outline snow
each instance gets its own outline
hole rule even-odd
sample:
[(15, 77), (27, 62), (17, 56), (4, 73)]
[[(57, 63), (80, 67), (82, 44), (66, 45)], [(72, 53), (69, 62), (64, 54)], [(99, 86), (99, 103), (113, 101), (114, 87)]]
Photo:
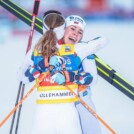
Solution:
[[(134, 37), (133, 39), (134, 31), (134, 22), (128, 21), (94, 21), (90, 22), (89, 20), (88, 25), (86, 30), (85, 39), (91, 39), (98, 36), (103, 35), (108, 37), (109, 41), (109, 45), (98, 52), (96, 54), (103, 62), (111, 66), (115, 70), (124, 78), (128, 81), (134, 86), (134, 74), (133, 72), (134, 64), (133, 60), (134, 56), (133, 49), (134, 51)], [(1, 61), (0, 68), (0, 123), (14, 107), (18, 90), (19, 82), (17, 79), (17, 71), (23, 60), (25, 55), (26, 48), (28, 41), (28, 34), (25, 36), (18, 35), (12, 36), (10, 29), (8, 31), (3, 26), (1, 32), (6, 30), (6, 34), (1, 34), (2, 39), (0, 41), (0, 63)], [(92, 98), (95, 104), (97, 110), (97, 114), (112, 128), (116, 131), (117, 134), (134, 134), (134, 115), (133, 117), (134, 109), (134, 105), (133, 101), (113, 86), (109, 84), (109, 83), (99, 76), (97, 84), (92, 87)], [(21, 114), (19, 129), (19, 134), (29, 134), (30, 129), (32, 125), (32, 121), (34, 114), (34, 109), (36, 108), (35, 101), (35, 95), (36, 89), (35, 91), (24, 101)], [(12, 117), (11, 116), (0, 129), (0, 134), (5, 134), (9, 133), (11, 122)], [(33, 38), (33, 45), (36, 43), (40, 36), (36, 31)], [(109, 134), (110, 132), (100, 123), (102, 131), (102, 134)], [(27, 93), (34, 83), (27, 85), (24, 93)]]

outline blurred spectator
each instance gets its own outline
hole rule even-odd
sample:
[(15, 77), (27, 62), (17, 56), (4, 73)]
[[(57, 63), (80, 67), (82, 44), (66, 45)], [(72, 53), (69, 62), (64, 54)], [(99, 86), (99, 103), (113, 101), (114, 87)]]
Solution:
[(85, 9), (88, 11), (103, 11), (107, 9), (108, 8), (108, 4), (107, 1), (109, 0), (86, 0), (87, 2), (86, 1), (86, 5)]

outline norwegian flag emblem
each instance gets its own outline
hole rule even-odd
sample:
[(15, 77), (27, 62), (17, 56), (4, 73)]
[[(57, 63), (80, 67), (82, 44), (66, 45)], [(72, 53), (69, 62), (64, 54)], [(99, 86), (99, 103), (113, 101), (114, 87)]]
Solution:
[(79, 24), (79, 22), (75, 21), (74, 20), (74, 24)]

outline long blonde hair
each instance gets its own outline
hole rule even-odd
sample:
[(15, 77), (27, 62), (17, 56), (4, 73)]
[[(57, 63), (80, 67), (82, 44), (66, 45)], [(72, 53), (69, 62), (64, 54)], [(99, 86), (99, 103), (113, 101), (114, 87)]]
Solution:
[(35, 47), (35, 48), (39, 54), (43, 55), (44, 56), (50, 57), (57, 54), (58, 53), (58, 49), (56, 47), (57, 40), (56, 33), (52, 30), (55, 28), (64, 24), (65, 22), (65, 20), (60, 15), (56, 14), (50, 14), (46, 16), (45, 20), (44, 20), (46, 25), (48, 26), (49, 30), (44, 34), (43, 35), (39, 40)]

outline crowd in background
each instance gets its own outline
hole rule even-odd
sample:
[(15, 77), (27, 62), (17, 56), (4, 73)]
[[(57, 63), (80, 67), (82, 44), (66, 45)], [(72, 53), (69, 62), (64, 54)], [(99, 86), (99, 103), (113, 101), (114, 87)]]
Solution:
[[(87, 21), (94, 21), (98, 20), (105, 21), (105, 20), (112, 21), (112, 20), (117, 21), (134, 21), (134, 0), (72, 0), (51, 0), (51, 2), (47, 0), (41, 0), (40, 8), (38, 17), (41, 19), (42, 19), (42, 15), (44, 12), (45, 11), (52, 9), (54, 9), (59, 11), (63, 13), (65, 17), (73, 13), (73, 14), (77, 14), (81, 16)], [(0, 34), (1, 37), (8, 36), (7, 33), (8, 35), (10, 30), (12, 34), (16, 33), (22, 33), (26, 34), (29, 29), (29, 26), (28, 26), (15, 16), (8, 11), (2, 7), (0, 5), (0, 26), (2, 26), (4, 32)], [(13, 2), (18, 5), (18, 6), (23, 8), (31, 13), (33, 8), (34, 0), (30, 0), (26, 1), (22, 0), (12, 0), (12, 2)]]

